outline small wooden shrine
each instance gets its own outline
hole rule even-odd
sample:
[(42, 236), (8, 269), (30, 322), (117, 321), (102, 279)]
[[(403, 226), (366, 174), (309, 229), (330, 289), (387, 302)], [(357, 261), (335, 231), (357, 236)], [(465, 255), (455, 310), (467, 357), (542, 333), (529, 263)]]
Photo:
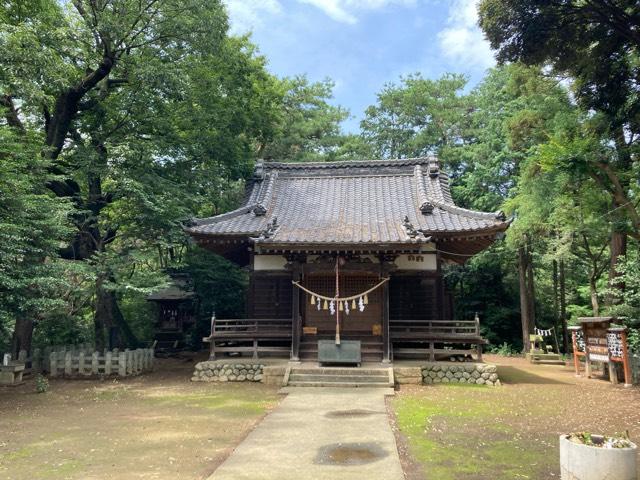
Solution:
[(626, 327), (615, 326), (615, 317), (582, 317), (578, 319), (581, 325), (569, 327), (572, 334), (572, 338), (574, 357), (574, 366), (576, 375), (580, 376), (580, 359), (585, 360), (585, 375), (590, 379), (592, 375), (592, 363), (603, 363), (608, 369), (608, 375), (611, 383), (618, 383), (618, 366), (622, 367), (625, 386), (632, 386), (632, 380), (631, 366), (627, 342)]
[(194, 326), (195, 316), (196, 296), (192, 289), (190, 280), (186, 275), (174, 274), (171, 277), (171, 283), (166, 287), (149, 295), (146, 300), (157, 304), (157, 315), (154, 327), (154, 338), (158, 350), (179, 348), (184, 346), (186, 333)]
[(219, 354), (285, 355), (293, 360), (318, 358), (318, 341), (331, 339), (338, 345), (344, 340), (360, 342), (363, 361), (389, 361), (399, 356), (435, 359), (483, 352), (478, 319), (453, 320), (452, 297), (443, 280), (443, 266), (448, 263), (463, 263), (502, 237), (509, 224), (502, 212), (484, 213), (455, 206), (446, 176), (435, 157), (415, 159), (313, 163), (258, 162), (241, 208), (214, 217), (199, 219), (187, 231), (198, 244), (248, 268), (251, 272), (247, 303), (248, 319), (213, 319), (210, 338), (212, 358)]

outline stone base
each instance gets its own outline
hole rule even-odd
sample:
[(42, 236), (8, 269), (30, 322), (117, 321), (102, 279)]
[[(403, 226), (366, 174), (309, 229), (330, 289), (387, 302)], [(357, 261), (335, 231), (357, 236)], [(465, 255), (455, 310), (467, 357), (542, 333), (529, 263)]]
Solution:
[(15, 386), (19, 385), (23, 383), (23, 373), (25, 368), (25, 364), (12, 364), (8, 365), (0, 365), (0, 385), (7, 386)]
[(263, 377), (262, 382), (267, 385), (278, 386), (282, 386), (283, 384), (285, 374), (287, 367), (283, 365), (278, 366), (265, 366), (263, 370)]
[(263, 380), (263, 371), (264, 365), (256, 363), (232, 363), (227, 360), (223, 361), (208, 361), (197, 363), (191, 380), (203, 382), (259, 382)]
[(497, 373), (497, 369), (496, 365), (476, 363), (467, 363), (461, 364), (457, 363), (429, 362), (420, 367), (422, 375), (422, 383), (427, 384), (452, 383), (473, 384), (492, 386), (498, 386), (501, 384)]
[(419, 385), (423, 383), (423, 379), (421, 371), (421, 367), (394, 367), (394, 375), (395, 383), (400, 385), (405, 384), (415, 384)]

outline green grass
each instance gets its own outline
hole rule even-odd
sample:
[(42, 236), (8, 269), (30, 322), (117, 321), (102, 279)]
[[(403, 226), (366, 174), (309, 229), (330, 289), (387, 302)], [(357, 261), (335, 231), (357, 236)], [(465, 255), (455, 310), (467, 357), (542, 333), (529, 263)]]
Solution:
[(219, 414), (232, 416), (251, 415), (259, 415), (265, 412), (275, 401), (271, 395), (264, 394), (256, 395), (238, 395), (238, 391), (232, 391), (230, 388), (227, 392), (223, 390), (213, 393), (175, 394), (169, 394), (157, 396), (150, 396), (144, 397), (144, 401), (153, 405), (172, 407), (182, 407), (212, 410)]
[(393, 402), (399, 429), (407, 440), (411, 454), (418, 463), (423, 466), (426, 478), (437, 480), (494, 479), (535, 478), (530, 476), (540, 453), (514, 436), (511, 427), (497, 420), (497, 416), (504, 413), (505, 406), (499, 406), (499, 389), (487, 389), (469, 398), (464, 389), (448, 386), (436, 387), (447, 390), (447, 394), (434, 399), (423, 393), (407, 394), (396, 397)]

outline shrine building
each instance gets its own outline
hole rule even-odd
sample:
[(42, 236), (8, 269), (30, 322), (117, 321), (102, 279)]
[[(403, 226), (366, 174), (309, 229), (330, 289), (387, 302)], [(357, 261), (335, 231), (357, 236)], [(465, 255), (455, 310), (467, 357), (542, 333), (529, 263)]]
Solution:
[(453, 319), (452, 297), (443, 280), (443, 264), (464, 262), (502, 237), (509, 224), (502, 212), (488, 213), (457, 207), (451, 197), (448, 176), (442, 171), (435, 157), (413, 159), (314, 163), (258, 162), (240, 208), (214, 217), (199, 219), (187, 230), (198, 244), (250, 270), (246, 318), (212, 320), (211, 357), (223, 355), (281, 356), (294, 360), (315, 360), (318, 356), (319, 340), (357, 341), (364, 361), (387, 362), (399, 357), (436, 360), (453, 355), (467, 355), (472, 352), (481, 358), (482, 339), (477, 318)]

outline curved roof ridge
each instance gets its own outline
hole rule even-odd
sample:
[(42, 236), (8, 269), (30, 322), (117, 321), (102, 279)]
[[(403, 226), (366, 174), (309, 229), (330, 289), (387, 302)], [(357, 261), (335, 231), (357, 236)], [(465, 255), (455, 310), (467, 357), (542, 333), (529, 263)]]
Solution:
[[(244, 205), (234, 210), (217, 215), (212, 216), (195, 220), (195, 226), (200, 226), (213, 224), (225, 220), (233, 218), (240, 215), (245, 214), (252, 212), (255, 207), (259, 205), (259, 203), (252, 203), (250, 204)], [(190, 230), (191, 227), (187, 227), (186, 230)]]
[(418, 209), (424, 214), (430, 214), (433, 210), (434, 203), (430, 201), (424, 182), (424, 176), (423, 171), (421, 165), (416, 165), (414, 168), (414, 178), (416, 186), (416, 192), (419, 204)]
[(262, 165), (265, 169), (323, 169), (338, 168), (361, 167), (372, 166), (370, 167), (383, 166), (407, 166), (421, 164), (438, 163), (438, 159), (434, 156), (426, 156), (424, 157), (418, 157), (399, 159), (378, 159), (356, 160), (350, 160), (327, 162), (263, 162)]
[(273, 172), (266, 173), (266, 180), (262, 184), (259, 191), (256, 206), (252, 209), (253, 213), (257, 216), (265, 215), (271, 202), (275, 188), (275, 184), (278, 176), (278, 171)]
[(436, 206), (451, 213), (454, 213), (474, 218), (483, 219), (490, 219), (504, 221), (506, 220), (504, 212), (500, 211), (492, 212), (484, 212), (468, 209), (461, 207), (457, 206), (454, 204), (444, 203), (437, 200), (431, 202)]

